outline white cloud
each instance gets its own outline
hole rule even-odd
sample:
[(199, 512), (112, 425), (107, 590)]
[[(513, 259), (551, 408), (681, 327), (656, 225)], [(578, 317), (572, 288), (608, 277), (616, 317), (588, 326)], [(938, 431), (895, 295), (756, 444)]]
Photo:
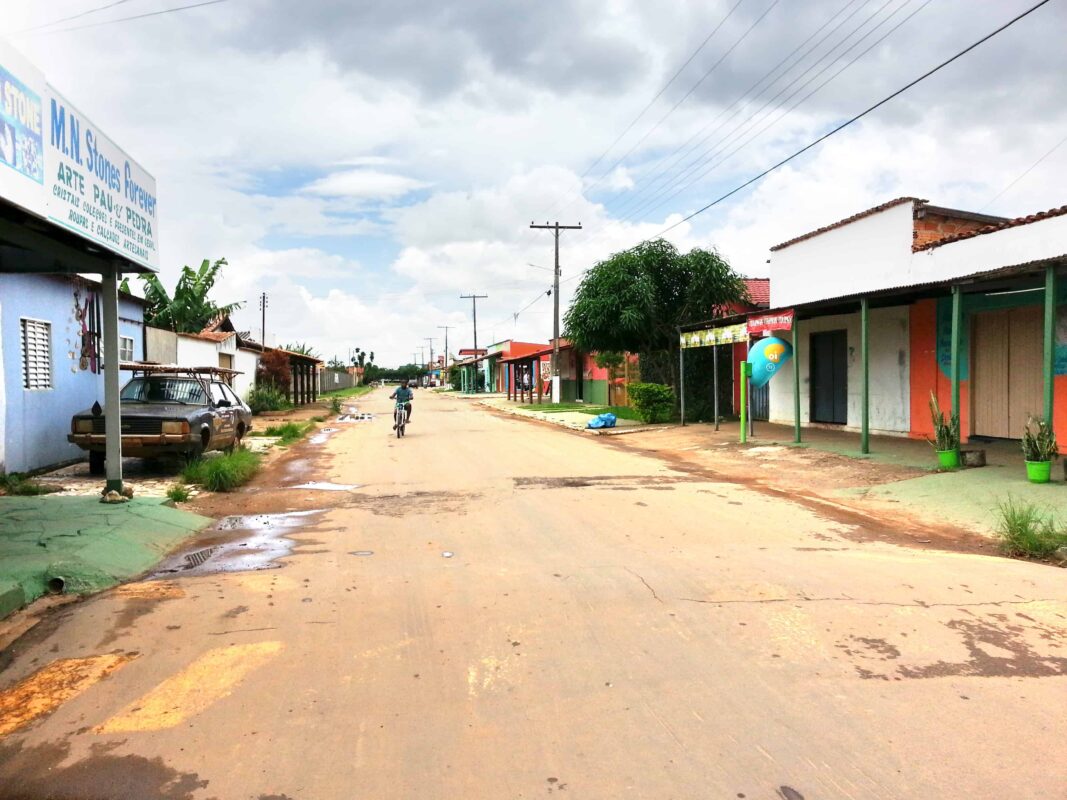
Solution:
[(401, 175), (366, 169), (353, 169), (340, 172), (336, 172), (319, 179), (304, 187), (301, 192), (328, 197), (346, 197), (369, 200), (391, 200), (399, 198), (419, 189), (427, 188), (430, 184)]

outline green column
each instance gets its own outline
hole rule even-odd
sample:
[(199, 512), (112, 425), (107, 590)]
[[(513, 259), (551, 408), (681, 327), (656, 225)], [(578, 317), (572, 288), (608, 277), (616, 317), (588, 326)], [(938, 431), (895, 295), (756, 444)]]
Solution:
[(747, 401), (747, 387), (748, 383), (747, 379), (750, 374), (751, 366), (747, 361), (743, 361), (740, 365), (740, 431), (740, 443), (745, 444), (748, 436)]
[(802, 440), (801, 431), (801, 407), (800, 394), (801, 384), (800, 361), (800, 341), (801, 337), (798, 316), (794, 316), (793, 329), (793, 383), (794, 405), (794, 441), (799, 444)]
[(869, 434), (869, 302), (867, 298), (861, 298), (861, 351), (862, 367), (861, 390), (861, 453), (866, 454), (870, 453)]
[(1056, 321), (1056, 278), (1054, 266), (1047, 266), (1046, 271), (1045, 289), (1043, 370), (1044, 376), (1044, 417), (1050, 426), (1052, 425), (1054, 406), (1055, 329)]
[[(953, 414), (957, 415), (957, 420), (961, 419), (960, 398), (960, 375), (961, 343), (960, 339), (962, 327), (961, 323), (962, 307), (961, 286), (952, 286), (951, 333), (951, 363), (950, 370), (951, 392), (951, 406)], [(961, 432), (957, 430), (957, 436)]]

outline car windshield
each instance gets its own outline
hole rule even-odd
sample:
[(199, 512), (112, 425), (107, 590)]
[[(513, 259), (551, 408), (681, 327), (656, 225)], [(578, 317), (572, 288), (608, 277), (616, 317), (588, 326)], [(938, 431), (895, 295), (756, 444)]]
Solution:
[(205, 394), (202, 385), (193, 378), (158, 376), (133, 378), (121, 391), (121, 400), (125, 402), (160, 403), (205, 404)]

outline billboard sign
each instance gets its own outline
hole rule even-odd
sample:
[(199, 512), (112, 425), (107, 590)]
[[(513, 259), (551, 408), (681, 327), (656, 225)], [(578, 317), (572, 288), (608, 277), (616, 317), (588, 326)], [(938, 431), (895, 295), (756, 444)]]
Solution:
[(747, 321), (748, 331), (752, 335), (781, 330), (792, 330), (794, 318), (794, 309), (774, 313), (749, 317)]
[(745, 323), (735, 324), (682, 333), (680, 337), (680, 346), (685, 349), (743, 342), (748, 341), (748, 331)]
[(158, 208), (155, 179), (47, 82), (44, 75), (6, 45), (0, 43), (0, 196), (20, 207), (129, 260), (154, 269), (159, 267), (158, 236)]

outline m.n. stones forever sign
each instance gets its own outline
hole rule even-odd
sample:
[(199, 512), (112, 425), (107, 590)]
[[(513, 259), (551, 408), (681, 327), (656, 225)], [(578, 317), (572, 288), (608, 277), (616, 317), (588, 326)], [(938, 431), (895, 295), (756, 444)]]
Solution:
[(0, 42), (0, 197), (142, 266), (158, 269), (158, 206), (154, 179), (46, 81), (44, 75), (8, 46)]

